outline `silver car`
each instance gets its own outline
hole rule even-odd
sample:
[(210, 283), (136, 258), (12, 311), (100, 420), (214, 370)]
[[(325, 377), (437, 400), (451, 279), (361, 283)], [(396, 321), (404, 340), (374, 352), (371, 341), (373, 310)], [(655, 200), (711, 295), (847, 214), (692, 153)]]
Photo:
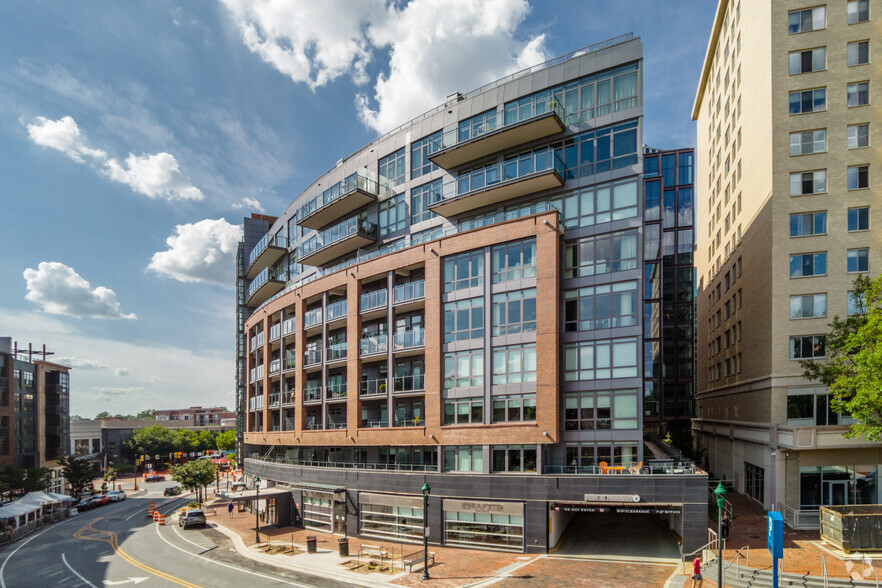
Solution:
[(112, 502), (118, 502), (122, 501), (126, 499), (126, 493), (122, 490), (115, 490), (113, 491), (108, 491), (106, 494)]
[(206, 519), (203, 511), (199, 510), (187, 510), (179, 518), (179, 525), (185, 529), (190, 527), (197, 526), (206, 527)]

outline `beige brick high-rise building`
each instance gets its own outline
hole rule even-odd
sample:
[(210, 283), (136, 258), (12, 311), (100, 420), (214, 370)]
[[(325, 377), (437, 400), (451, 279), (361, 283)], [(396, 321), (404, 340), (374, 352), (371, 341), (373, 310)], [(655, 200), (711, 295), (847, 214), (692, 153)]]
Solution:
[(830, 412), (825, 388), (802, 378), (798, 359), (824, 356), (823, 335), (834, 315), (844, 316), (850, 311), (849, 290), (856, 275), (878, 275), (881, 262), (879, 233), (874, 231), (882, 221), (879, 136), (882, 47), (882, 3), (878, 0), (720, 0), (695, 100), (693, 119), (697, 121), (696, 184), (698, 410), (692, 427), (707, 447), (711, 472), (734, 481), (736, 488), (768, 507), (782, 510), (791, 525), (816, 526), (819, 505), (879, 502), (878, 469), (882, 461), (882, 444), (843, 438), (850, 418)]

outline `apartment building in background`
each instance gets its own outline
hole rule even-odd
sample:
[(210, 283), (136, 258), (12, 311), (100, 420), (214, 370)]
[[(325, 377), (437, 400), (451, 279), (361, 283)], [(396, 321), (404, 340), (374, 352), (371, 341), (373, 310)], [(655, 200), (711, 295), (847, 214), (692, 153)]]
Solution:
[[(203, 407), (199, 406), (182, 409), (163, 409), (154, 411), (154, 417), (156, 421), (182, 421), (189, 426), (200, 427), (209, 427), (220, 426), (225, 419), (235, 418), (236, 412), (227, 411), (224, 407)], [(183, 423), (171, 423), (174, 425)]]
[(882, 444), (843, 437), (851, 418), (831, 411), (826, 387), (803, 378), (799, 359), (824, 359), (824, 335), (832, 318), (856, 312), (850, 292), (856, 275), (878, 276), (880, 269), (880, 143), (879, 136), (882, 45), (882, 2), (871, 0), (802, 1), (798, 0), (720, 0), (692, 113), (697, 123), (696, 173), (698, 409), (692, 428), (707, 448), (711, 473), (734, 481), (736, 488), (769, 509), (781, 510), (790, 526), (817, 527), (820, 505), (879, 503), (878, 471), (882, 460)]
[[(567, 529), (576, 537), (598, 524), (631, 525), (637, 533), (654, 531), (653, 517), (664, 521), (689, 553), (706, 541), (707, 475), (690, 463), (658, 462), (644, 452), (644, 424), (692, 417), (693, 152), (643, 149), (642, 43), (630, 33), (506, 77), (467, 94), (453, 93), (444, 104), (373, 141), (320, 176), (276, 217), (252, 216), (246, 223), (238, 261), (239, 371), (246, 479), (262, 479), (261, 495), (287, 504), (276, 513), (293, 513), (291, 521), (314, 530), (420, 543), (426, 521), (429, 543), (523, 552), (553, 550)], [(427, 512), (423, 512), (423, 484), (431, 486)]]

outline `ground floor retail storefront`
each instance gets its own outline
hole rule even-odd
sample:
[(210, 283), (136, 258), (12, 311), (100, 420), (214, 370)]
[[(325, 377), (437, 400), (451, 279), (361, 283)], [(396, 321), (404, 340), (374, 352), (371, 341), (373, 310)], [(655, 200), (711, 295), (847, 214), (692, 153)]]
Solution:
[[(248, 459), (245, 466), (246, 480), (258, 476), (274, 490), (290, 496), (290, 524), (320, 531), (390, 541), (422, 544), (424, 526), (427, 527), (429, 544), (498, 551), (543, 553), (557, 548), (565, 534), (577, 544), (603, 527), (629, 525), (631, 529), (664, 529), (678, 552), (677, 540), (682, 540), (685, 553), (700, 547), (706, 540), (706, 474), (669, 475), (604, 475), (584, 476), (482, 475), (341, 470), (332, 468), (293, 466)], [(426, 482), (431, 487), (426, 510), (421, 489)], [(592, 515), (587, 527), (582, 518)], [(628, 488), (630, 494), (621, 494), (621, 488)]]

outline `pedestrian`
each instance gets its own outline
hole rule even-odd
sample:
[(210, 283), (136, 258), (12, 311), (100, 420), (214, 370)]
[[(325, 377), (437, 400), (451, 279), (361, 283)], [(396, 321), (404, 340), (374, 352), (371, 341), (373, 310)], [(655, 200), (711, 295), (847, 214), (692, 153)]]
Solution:
[(228, 504), (228, 505), (227, 509), (229, 518), (233, 518), (233, 513), (234, 507), (232, 501)]
[(703, 578), (701, 572), (701, 563), (700, 558), (696, 557), (692, 563), (693, 567), (692, 584), (692, 588), (700, 588), (703, 584)]
[(722, 538), (726, 540), (729, 538), (730, 521), (729, 512), (724, 512), (722, 516), (721, 528), (722, 534)]

